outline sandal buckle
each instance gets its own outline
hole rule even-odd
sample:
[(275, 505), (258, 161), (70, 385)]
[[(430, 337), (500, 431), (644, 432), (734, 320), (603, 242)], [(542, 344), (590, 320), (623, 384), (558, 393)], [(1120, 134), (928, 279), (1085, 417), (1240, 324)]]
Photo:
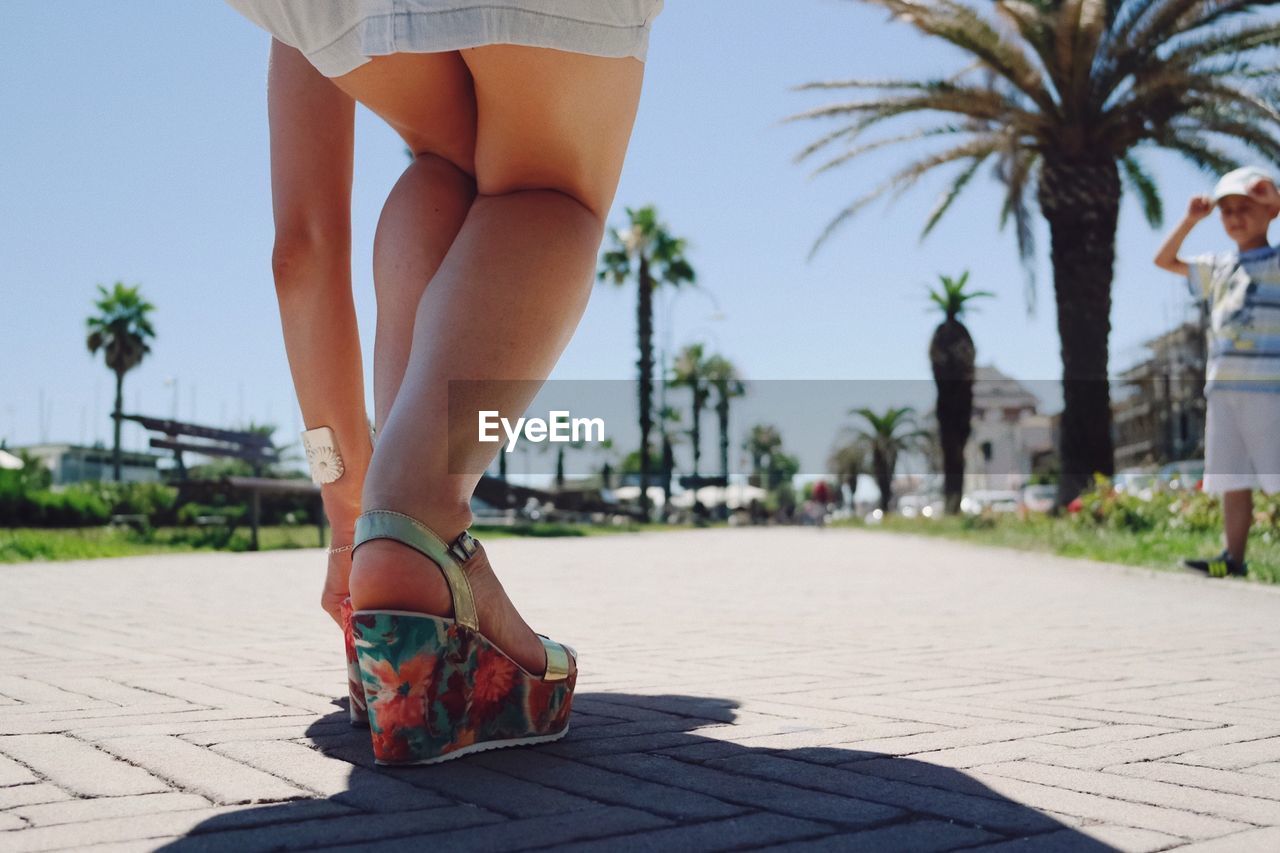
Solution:
[(460, 562), (466, 562), (478, 549), (479, 543), (468, 531), (464, 530), (449, 546), (450, 553)]

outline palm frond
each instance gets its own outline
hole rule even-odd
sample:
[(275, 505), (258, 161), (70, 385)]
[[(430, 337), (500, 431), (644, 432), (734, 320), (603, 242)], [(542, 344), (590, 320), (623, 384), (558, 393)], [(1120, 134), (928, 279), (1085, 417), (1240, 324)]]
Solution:
[(885, 9), (927, 34), (939, 37), (980, 59), (989, 68), (1004, 79), (1046, 114), (1056, 113), (1057, 106), (1045, 85), (1043, 73), (1017, 44), (1004, 37), (987, 19), (972, 8), (952, 0), (865, 0)]
[(1207, 142), (1194, 133), (1170, 131), (1153, 141), (1163, 147), (1175, 151), (1202, 171), (1215, 177), (1237, 168), (1240, 164), (1238, 159), (1227, 152)]
[(1062, 79), (1061, 84), (1062, 109), (1065, 115), (1078, 117), (1087, 108), (1092, 87), (1092, 59), (1096, 54), (1106, 23), (1105, 0), (1066, 0), (1058, 10), (1056, 56)]
[(1029, 314), (1034, 314), (1037, 296), (1037, 284), (1035, 272), (1035, 240), (1030, 199), (1034, 197), (1031, 187), (1034, 171), (1040, 160), (1040, 152), (1024, 147), (1011, 147), (1003, 151), (997, 164), (996, 177), (1005, 186), (1005, 196), (999, 219), (999, 226), (1002, 230), (1012, 217), (1014, 225), (1015, 243), (1019, 261), (1024, 273), (1024, 299)]
[(811, 179), (867, 153), (893, 145), (915, 141), (936, 136), (951, 135), (976, 131), (981, 126), (973, 122), (970, 124), (950, 124), (920, 129), (851, 147), (808, 174)]
[(920, 240), (924, 240), (931, 232), (969, 183), (974, 175), (991, 154), (988, 153), (973, 157), (971, 161), (956, 177), (942, 194), (928, 216), (920, 235)]
[(960, 86), (951, 82), (920, 94), (875, 98), (835, 103), (813, 108), (786, 117), (786, 122), (849, 116), (856, 116), (869, 119), (868, 124), (905, 113), (934, 111), (966, 116), (977, 119), (998, 121), (1029, 130), (1037, 128), (1044, 123), (1037, 115), (1021, 107), (1004, 93), (987, 87)]
[(907, 165), (870, 191), (856, 199), (837, 214), (828, 224), (810, 249), (808, 259), (812, 260), (820, 248), (842, 224), (885, 193), (894, 190), (900, 194), (915, 184), (924, 174), (942, 165), (979, 156), (992, 151), (998, 145), (999, 136), (983, 136)]
[(1280, 162), (1280, 139), (1274, 133), (1243, 117), (1226, 110), (1205, 109), (1192, 111), (1174, 121), (1171, 125), (1177, 131), (1203, 134), (1208, 133), (1224, 136), (1258, 153), (1272, 162)]
[(1048, 81), (1052, 83), (1060, 95), (1062, 89), (1060, 73), (1055, 50), (1056, 37), (1053, 19), (1040, 5), (1029, 0), (996, 0), (995, 7), (998, 13), (1013, 24), (1023, 38), (1035, 53), (1044, 67)]
[(1237, 62), (1249, 52), (1266, 48), (1280, 46), (1280, 23), (1266, 22), (1259, 24), (1199, 34), (1170, 43), (1171, 47), (1160, 58), (1161, 65), (1188, 68), (1209, 58), (1227, 55)]
[(936, 82), (929, 80), (896, 79), (854, 78), (836, 80), (814, 81), (793, 86), (790, 91), (803, 91), (854, 88), (859, 89), (890, 90), (898, 89), (919, 91), (931, 89)]
[(1272, 131), (1280, 131), (1280, 113), (1270, 97), (1212, 74), (1199, 73), (1173, 68), (1165, 68), (1135, 83), (1133, 89), (1108, 108), (1106, 116), (1097, 129), (1097, 140), (1122, 151), (1144, 139), (1157, 137), (1175, 119), (1198, 110), (1230, 110), (1246, 121)]
[(1184, 36), (1230, 17), (1248, 12), (1259, 3), (1255, 0), (1164, 0), (1160, 2), (1140, 3), (1143, 12), (1122, 29), (1113, 29), (1112, 37), (1104, 42), (1095, 66), (1094, 93), (1099, 102), (1106, 101), (1125, 80), (1145, 66), (1159, 65), (1158, 56), (1162, 47), (1178, 36)]
[(1154, 228), (1160, 227), (1163, 221), (1163, 204), (1157, 185), (1133, 154), (1126, 154), (1121, 160), (1122, 173), (1126, 184), (1137, 195), (1147, 222)]

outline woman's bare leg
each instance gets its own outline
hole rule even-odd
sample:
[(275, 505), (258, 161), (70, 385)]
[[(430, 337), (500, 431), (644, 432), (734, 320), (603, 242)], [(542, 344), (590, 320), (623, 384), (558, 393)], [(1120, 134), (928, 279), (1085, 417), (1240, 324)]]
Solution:
[[(448, 380), (535, 380), (525, 385), (504, 385), (495, 406), (504, 411), (522, 411), (551, 370), (582, 315), (590, 290), (605, 219), (615, 192), (639, 97), (643, 64), (635, 59), (610, 59), (514, 45), (492, 45), (461, 51), (474, 78), (478, 113), (476, 172), (479, 194), (417, 309), (408, 368), (379, 438), (365, 486), (363, 507), (393, 509), (421, 520), (448, 541), (470, 524), (469, 496), (497, 447), (470, 445), (451, 471), (447, 410)], [(396, 608), (447, 614), (451, 603), (443, 578), (428, 559), (393, 541), (376, 540), (358, 550), (350, 581), (355, 608)], [(483, 631), (527, 670), (541, 672), (545, 663), (541, 643), (515, 611), (483, 556), (468, 563)], [(363, 101), (358, 85), (346, 90)]]
[[(358, 69), (346, 78), (326, 78), (297, 50), (273, 39), (268, 74), (272, 193), (276, 232), (273, 268), (287, 353), (297, 395), (307, 428), (326, 425), (334, 429), (346, 466), (346, 475), (321, 489), (335, 545), (352, 541), (370, 453), (360, 348), (351, 289), (350, 208), (355, 100), (342, 86), (350, 78), (359, 78), (371, 109), (395, 113), (402, 121), (390, 121), (416, 156), (389, 198), (375, 240), (375, 274), (380, 307), (374, 357), (375, 424), (389, 411), (407, 360), (413, 313), (424, 288), (460, 227), (474, 193), (475, 102), (470, 73), (458, 53), (414, 55), (411, 67), (402, 62)], [(341, 604), (349, 593), (350, 551), (330, 555), (320, 605), (341, 624)], [(396, 101), (407, 93), (386, 85), (387, 78), (417, 86), (411, 104)]]
[[(360, 347), (351, 288), (350, 195), (352, 176), (354, 101), (315, 69), (299, 51), (273, 39), (268, 74), (268, 102), (272, 196), (275, 231), (272, 265), (286, 350), (297, 397), (307, 428), (329, 425), (335, 433), (346, 462), (347, 475), (322, 488), (324, 507), (338, 545), (352, 541), (365, 473), (371, 453), (364, 411), (364, 390)], [(342, 553), (330, 556), (320, 605), (340, 623), (340, 606), (347, 593), (350, 557)]]
[(417, 155), (393, 188), (381, 213), (374, 241), (373, 262), (377, 308), (373, 376), (375, 429), (381, 430), (397, 394), (407, 366), (412, 342), (414, 319), (425, 288), (436, 273), (464, 221), (475, 195), (475, 178), (440, 156), (425, 152)]
[(333, 80), (336, 85), (385, 120), (402, 138), (415, 157), (388, 196), (379, 220), (374, 243), (373, 259), (377, 312), (374, 353), (374, 426), (380, 432), (393, 402), (408, 362), (414, 319), (421, 297), (461, 227), (475, 194), (476, 102), (471, 74), (458, 52), (396, 54), (379, 58)]

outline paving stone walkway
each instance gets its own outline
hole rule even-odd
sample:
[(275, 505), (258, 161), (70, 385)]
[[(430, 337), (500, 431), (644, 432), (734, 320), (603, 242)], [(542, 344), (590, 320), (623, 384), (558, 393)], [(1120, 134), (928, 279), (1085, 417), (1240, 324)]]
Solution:
[(373, 767), (367, 734), (347, 724), (340, 632), (316, 606), (323, 561), (319, 551), (137, 558), (0, 567), (0, 850), (225, 850), (393, 848), (671, 850), (734, 849), (1280, 851), (1280, 589), (869, 532), (747, 528), (549, 540), (496, 539), (486, 545), (509, 591), (537, 630), (571, 643), (581, 652), (581, 674), (570, 734), (554, 745), (479, 754), (437, 767), (390, 769)]

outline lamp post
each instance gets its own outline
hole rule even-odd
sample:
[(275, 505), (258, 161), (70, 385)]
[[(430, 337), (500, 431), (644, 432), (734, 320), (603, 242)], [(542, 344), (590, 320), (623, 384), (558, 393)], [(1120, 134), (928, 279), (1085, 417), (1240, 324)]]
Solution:
[(172, 387), (172, 412), (171, 419), (177, 422), (179, 414), (179, 378), (176, 376), (169, 376), (164, 381), (164, 387)]

